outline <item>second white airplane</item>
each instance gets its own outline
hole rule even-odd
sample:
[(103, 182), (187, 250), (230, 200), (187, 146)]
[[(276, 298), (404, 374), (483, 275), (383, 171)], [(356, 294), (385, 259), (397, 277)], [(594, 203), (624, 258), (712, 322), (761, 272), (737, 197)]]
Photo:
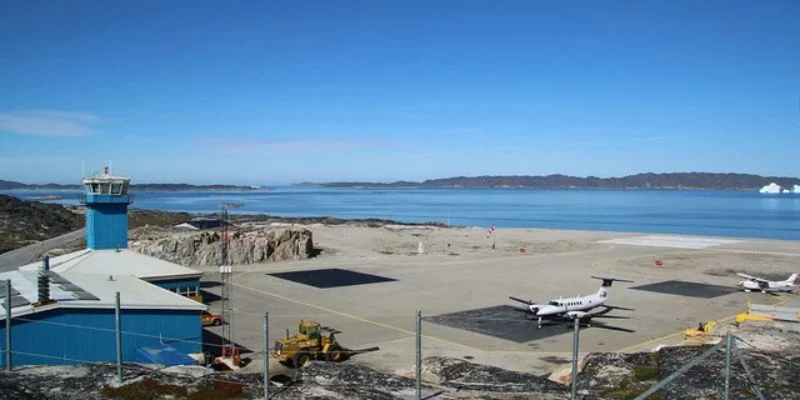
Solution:
[[(588, 321), (595, 317), (627, 319), (623, 317), (606, 315), (609, 311), (616, 309), (633, 311), (633, 309), (608, 305), (605, 303), (608, 299), (608, 289), (615, 281), (622, 282), (634, 282), (629, 280), (592, 276), (592, 278), (602, 280), (601, 286), (597, 292), (589, 295), (570, 298), (551, 299), (547, 304), (537, 304), (533, 301), (511, 296), (510, 299), (526, 304), (526, 307), (515, 307), (518, 311), (523, 311), (527, 315), (532, 315), (538, 319), (537, 327), (541, 329), (543, 321), (548, 320), (572, 321), (577, 318), (582, 321)], [(605, 328), (632, 331), (627, 329), (604, 326)], [(591, 311), (600, 307), (604, 309), (597, 311)]]
[(794, 284), (798, 274), (793, 274), (787, 279), (783, 281), (771, 281), (757, 277), (752, 276), (742, 273), (737, 273), (737, 275), (747, 279), (738, 282), (738, 285), (742, 287), (746, 292), (757, 291), (766, 293), (769, 292), (792, 292), (798, 287)]

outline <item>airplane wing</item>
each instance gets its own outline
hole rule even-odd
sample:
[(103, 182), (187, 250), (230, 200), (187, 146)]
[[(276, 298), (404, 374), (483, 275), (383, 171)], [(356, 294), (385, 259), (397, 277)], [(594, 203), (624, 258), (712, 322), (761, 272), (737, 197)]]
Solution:
[(767, 282), (764, 279), (756, 277), (742, 273), (737, 273), (738, 276), (743, 277), (747, 279), (759, 282)]
[(615, 309), (630, 310), (634, 310), (627, 308), (622, 307), (606, 306), (604, 304), (603, 309), (590, 311), (585, 314), (587, 318), (600, 318), (623, 319), (630, 319), (630, 316), (620, 316), (608, 315), (608, 313)]
[(517, 297), (511, 296), (509, 296), (509, 299), (513, 300), (529, 305), (535, 305), (536, 303), (532, 300), (528, 300)]
[(608, 305), (603, 305), (603, 307), (606, 307), (610, 309), (624, 310), (627, 311), (635, 311), (635, 309), (631, 308), (622, 307), (618, 306)]

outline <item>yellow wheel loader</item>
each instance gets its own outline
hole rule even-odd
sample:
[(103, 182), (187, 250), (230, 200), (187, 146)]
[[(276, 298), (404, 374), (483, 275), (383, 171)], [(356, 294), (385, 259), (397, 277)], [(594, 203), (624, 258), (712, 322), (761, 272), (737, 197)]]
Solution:
[[(290, 368), (300, 368), (311, 359), (335, 362), (344, 361), (353, 355), (380, 350), (376, 347), (359, 350), (346, 349), (337, 342), (335, 334), (339, 332), (329, 328), (320, 326), (318, 322), (314, 321), (300, 320), (298, 324), (298, 331), (295, 335), (290, 337), (288, 328), (285, 338), (276, 340), (274, 347), (271, 351), (271, 356)], [(322, 331), (328, 332), (327, 336), (321, 334)]]

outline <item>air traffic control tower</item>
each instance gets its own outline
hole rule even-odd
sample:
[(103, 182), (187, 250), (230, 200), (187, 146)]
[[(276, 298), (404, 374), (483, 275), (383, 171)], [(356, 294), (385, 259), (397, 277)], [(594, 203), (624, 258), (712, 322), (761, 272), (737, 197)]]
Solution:
[(128, 218), (127, 209), (131, 201), (128, 193), (129, 185), (129, 178), (109, 175), (109, 168), (105, 167), (103, 174), (88, 177), (83, 180), (83, 188), (82, 203), (85, 204), (86, 230), (87, 247), (92, 250), (119, 249), (127, 248), (128, 236)]

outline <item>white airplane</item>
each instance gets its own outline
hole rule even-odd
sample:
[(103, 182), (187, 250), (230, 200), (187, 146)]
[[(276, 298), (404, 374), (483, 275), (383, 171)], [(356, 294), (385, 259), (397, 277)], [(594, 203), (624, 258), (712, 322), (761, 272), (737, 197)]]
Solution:
[[(591, 326), (587, 322), (596, 317), (625, 319), (629, 317), (605, 315), (613, 309), (633, 311), (634, 309), (607, 305), (608, 293), (607, 288), (611, 287), (614, 281), (625, 282), (634, 282), (629, 280), (592, 276), (592, 278), (602, 280), (601, 286), (597, 292), (589, 295), (570, 298), (562, 298), (550, 300), (547, 304), (537, 304), (533, 301), (511, 296), (510, 299), (526, 304), (526, 307), (516, 307), (514, 308), (525, 313), (526, 317), (531, 314), (538, 319), (537, 327), (541, 329), (543, 320), (559, 322), (570, 322), (577, 318), (587, 326)], [(634, 332), (628, 329), (612, 327), (599, 323), (594, 324), (606, 328)], [(603, 308), (598, 311), (591, 311), (597, 308)]]
[(770, 292), (793, 292), (798, 287), (794, 283), (799, 274), (794, 273), (787, 280), (781, 281), (771, 281), (741, 273), (736, 274), (747, 279), (738, 282), (738, 286), (741, 286), (745, 292), (750, 292), (755, 290), (763, 293)]

